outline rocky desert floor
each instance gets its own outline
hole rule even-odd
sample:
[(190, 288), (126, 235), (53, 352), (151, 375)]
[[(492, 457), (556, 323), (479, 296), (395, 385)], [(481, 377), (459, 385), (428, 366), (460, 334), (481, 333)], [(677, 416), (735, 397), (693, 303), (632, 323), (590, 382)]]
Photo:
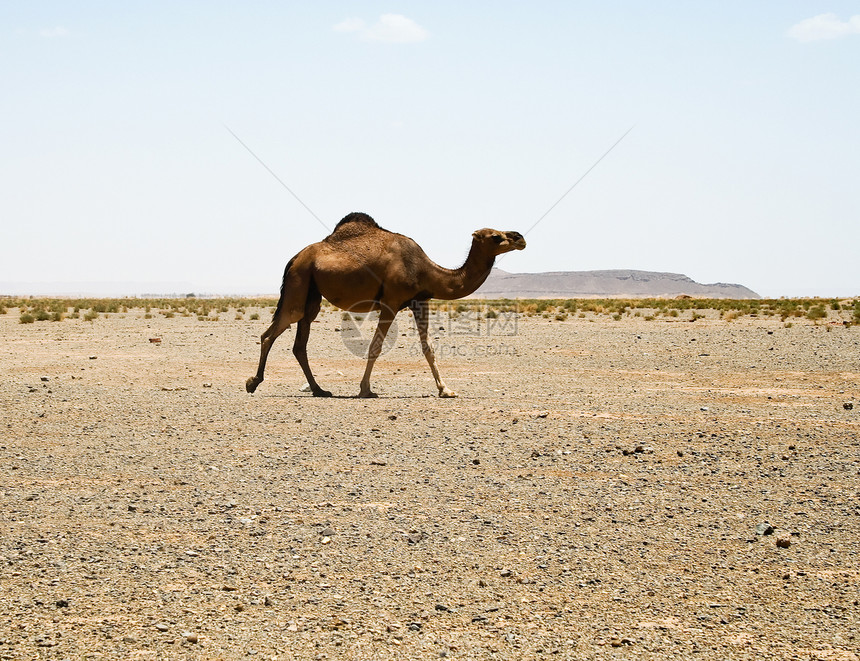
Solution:
[(460, 398), (439, 399), (407, 314), (401, 313), (392, 347), (376, 364), (373, 381), (379, 399), (354, 399), (365, 364), (342, 328), (341, 312), (328, 309), (313, 326), (308, 353), (317, 378), (336, 397), (321, 400), (301, 391), (304, 380), (291, 352), (292, 329), (279, 340), (270, 356), (267, 379), (252, 396), (243, 383), (254, 373), (268, 309), (256, 320), (230, 312), (216, 322), (131, 311), (106, 317), (20, 324), (17, 309), (0, 317), (0, 659), (760, 659), (857, 660), (860, 646), (860, 326), (844, 327), (837, 318), (784, 324), (779, 318), (700, 319), (587, 316), (558, 321), (537, 316), (463, 326), (460, 319), (437, 319), (435, 336), (442, 375)]

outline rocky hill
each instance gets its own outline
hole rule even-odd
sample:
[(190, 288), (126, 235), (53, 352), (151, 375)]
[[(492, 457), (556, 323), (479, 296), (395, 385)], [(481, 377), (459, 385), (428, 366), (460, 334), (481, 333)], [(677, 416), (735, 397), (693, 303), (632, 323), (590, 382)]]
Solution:
[(509, 273), (500, 269), (494, 269), (487, 280), (471, 297), (476, 298), (586, 298), (619, 297), (639, 298), (688, 296), (702, 298), (758, 299), (759, 295), (743, 285), (721, 283), (701, 284), (682, 274), (629, 270), (611, 270), (532, 273)]

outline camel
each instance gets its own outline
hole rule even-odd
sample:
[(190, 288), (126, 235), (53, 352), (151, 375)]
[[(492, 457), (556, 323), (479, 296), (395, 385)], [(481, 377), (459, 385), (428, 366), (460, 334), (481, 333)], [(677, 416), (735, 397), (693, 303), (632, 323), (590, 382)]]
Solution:
[(298, 323), (292, 352), (300, 364), (313, 396), (330, 397), (332, 393), (321, 388), (315, 380), (308, 363), (307, 345), (311, 324), (320, 311), (322, 297), (341, 309), (359, 313), (379, 311), (379, 321), (368, 351), (367, 362), (358, 397), (368, 398), (377, 396), (371, 389), (370, 380), (372, 369), (381, 351), (385, 337), (398, 311), (408, 307), (413, 311), (423, 353), (428, 363), (441, 397), (456, 397), (457, 393), (447, 387), (440, 376), (432, 347), (428, 340), (429, 298), (452, 300), (470, 295), (485, 281), (498, 254), (525, 249), (525, 240), (519, 232), (481, 229), (472, 233), (472, 245), (465, 262), (459, 269), (446, 269), (432, 262), (415, 241), (406, 236), (383, 229), (367, 214), (355, 212), (343, 218), (328, 237), (303, 249), (288, 262), (284, 273), (280, 296), (270, 327), (261, 335), (261, 351), (257, 374), (246, 381), (246, 390), (252, 394), (263, 381), (267, 357), (276, 339), (293, 323)]

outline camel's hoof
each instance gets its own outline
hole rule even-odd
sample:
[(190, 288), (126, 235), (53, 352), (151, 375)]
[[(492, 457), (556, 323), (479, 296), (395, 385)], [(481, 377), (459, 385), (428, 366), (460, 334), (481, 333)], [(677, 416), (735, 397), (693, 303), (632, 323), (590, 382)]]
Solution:
[(459, 396), (458, 393), (452, 390), (445, 388), (439, 392), (439, 398), (454, 398)]
[(256, 377), (250, 377), (246, 382), (245, 386), (248, 393), (254, 393), (258, 386), (260, 382)]
[(332, 392), (324, 390), (320, 388), (316, 390), (312, 391), (313, 396), (316, 397), (332, 397)]
[(374, 392), (370, 391), (366, 391), (368, 392), (362, 392), (357, 395), (358, 398), (378, 398), (378, 394)]

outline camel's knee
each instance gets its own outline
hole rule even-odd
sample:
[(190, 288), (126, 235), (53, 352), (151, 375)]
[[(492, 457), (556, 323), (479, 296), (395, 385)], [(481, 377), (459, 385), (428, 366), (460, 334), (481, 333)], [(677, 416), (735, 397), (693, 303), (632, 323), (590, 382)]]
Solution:
[(291, 327), (291, 324), (297, 321), (301, 318), (300, 314), (297, 319), (282, 313), (279, 317), (274, 320), (272, 324), (261, 336), (261, 344), (272, 344), (281, 334)]

